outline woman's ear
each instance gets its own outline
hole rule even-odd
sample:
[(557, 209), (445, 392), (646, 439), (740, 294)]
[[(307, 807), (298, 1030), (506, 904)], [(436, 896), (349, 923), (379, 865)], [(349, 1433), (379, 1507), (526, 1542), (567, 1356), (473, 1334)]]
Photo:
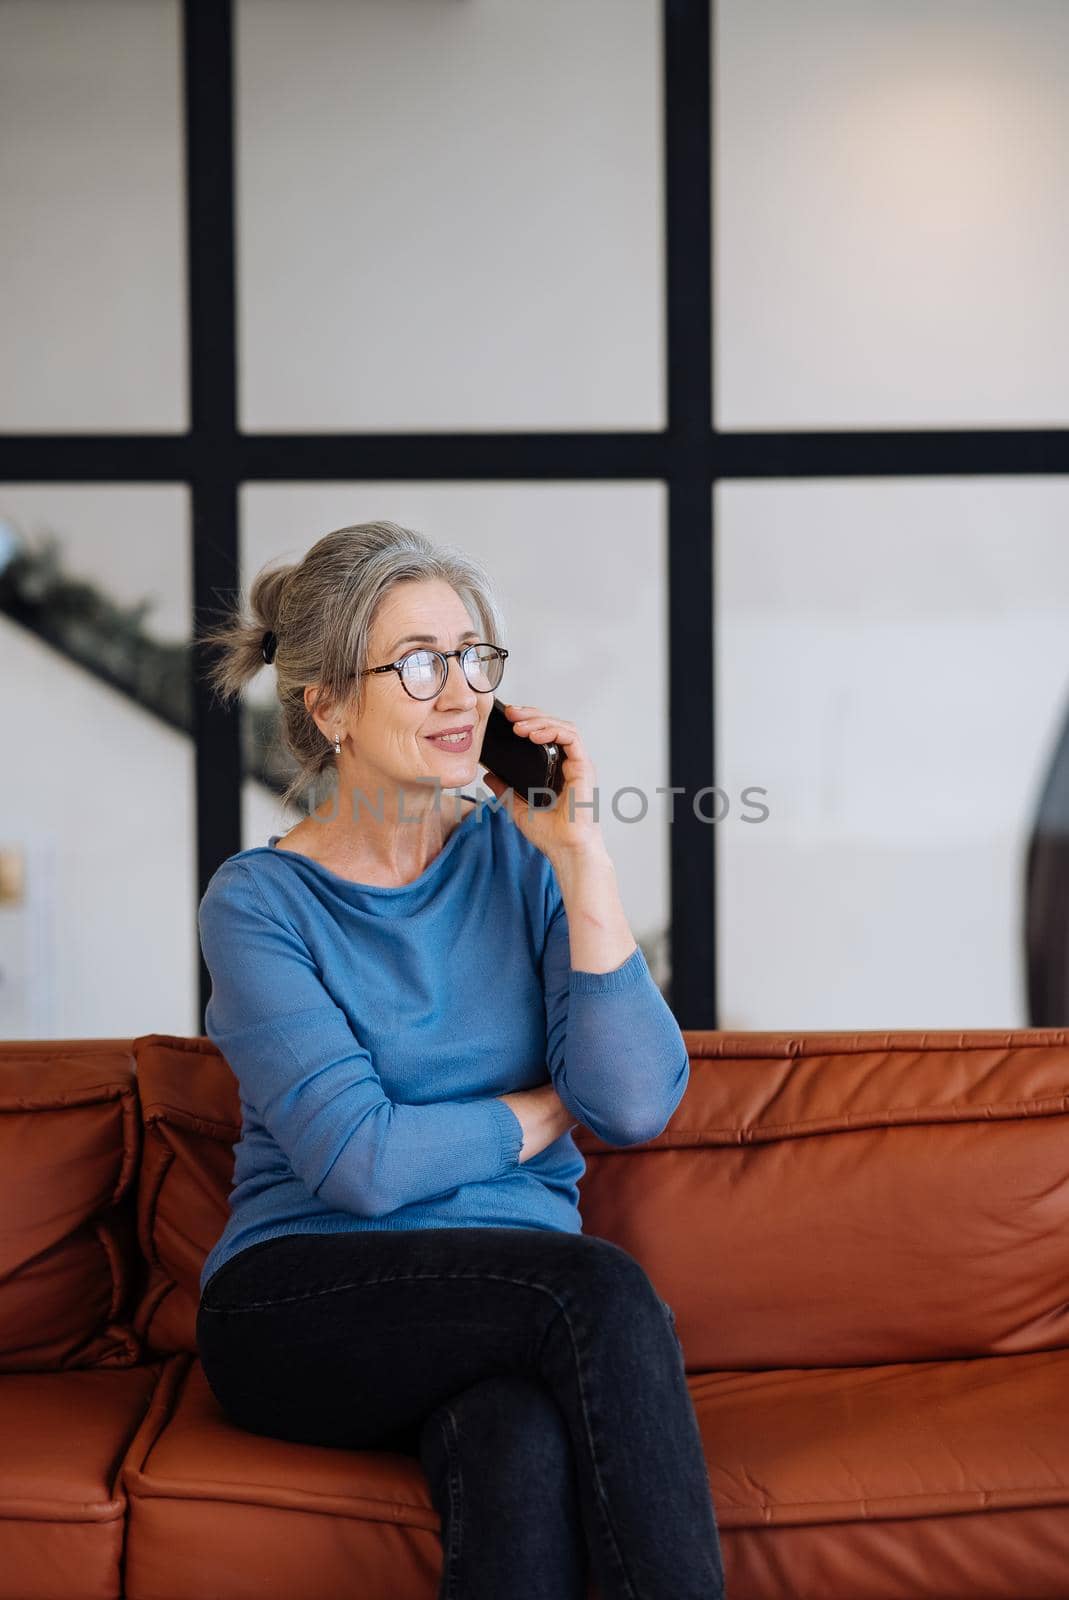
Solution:
[[(305, 684), (303, 692), (303, 698), (306, 709), (325, 737), (328, 731), (330, 707), (325, 697), (321, 695), (319, 684)], [(330, 740), (333, 744), (333, 734)]]

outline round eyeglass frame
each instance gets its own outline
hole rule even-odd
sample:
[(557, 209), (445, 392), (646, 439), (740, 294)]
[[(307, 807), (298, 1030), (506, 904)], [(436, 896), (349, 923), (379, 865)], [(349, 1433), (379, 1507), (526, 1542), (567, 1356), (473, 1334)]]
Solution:
[[(443, 692), (448, 682), (448, 659), (457, 658), (467, 682), (477, 693), (493, 694), (500, 685), (501, 679), (490, 689), (481, 688), (472, 683), (464, 664), (463, 658), (470, 650), (491, 649), (498, 652), (502, 673), (509, 654), (508, 649), (492, 644), (488, 641), (475, 641), (456, 650), (444, 652), (424, 647), (410, 651), (396, 661), (367, 669), (355, 675), (361, 676), (396, 671), (403, 688), (408, 695), (418, 701), (433, 699)], [(428, 695), (416, 695), (405, 681), (403, 671), (404, 664), (411, 656), (425, 654), (437, 657), (441, 664), (441, 683)]]

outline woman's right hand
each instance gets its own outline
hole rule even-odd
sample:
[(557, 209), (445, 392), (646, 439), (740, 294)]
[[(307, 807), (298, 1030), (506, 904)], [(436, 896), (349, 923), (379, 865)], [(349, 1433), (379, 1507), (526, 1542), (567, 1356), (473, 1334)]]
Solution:
[(521, 1164), (546, 1148), (578, 1123), (564, 1105), (551, 1082), (531, 1089), (513, 1092), (498, 1097), (510, 1107), (523, 1127), (524, 1136), (519, 1158)]

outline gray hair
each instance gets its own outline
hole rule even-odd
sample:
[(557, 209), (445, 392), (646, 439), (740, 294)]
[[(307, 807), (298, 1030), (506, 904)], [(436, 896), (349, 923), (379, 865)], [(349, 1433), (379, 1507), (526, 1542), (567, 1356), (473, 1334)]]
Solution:
[(315, 708), (343, 703), (361, 710), (367, 679), (354, 674), (371, 664), (368, 659), (370, 635), (381, 602), (399, 584), (416, 580), (441, 579), (454, 588), (486, 643), (503, 644), (503, 618), (488, 574), (478, 562), (454, 546), (435, 544), (419, 532), (390, 521), (373, 521), (337, 529), (319, 538), (299, 562), (264, 566), (250, 584), (246, 609), (240, 599), (227, 620), (198, 634), (201, 644), (219, 647), (219, 655), (204, 676), (221, 700), (233, 700), (263, 667), (262, 638), (268, 628), (276, 634), (276, 687), (281, 710), (280, 738), (298, 767), (282, 796), (283, 806), (295, 802), (325, 774), (337, 776), (333, 747), (317, 726), (304, 701), (304, 687), (311, 682), (320, 685)]

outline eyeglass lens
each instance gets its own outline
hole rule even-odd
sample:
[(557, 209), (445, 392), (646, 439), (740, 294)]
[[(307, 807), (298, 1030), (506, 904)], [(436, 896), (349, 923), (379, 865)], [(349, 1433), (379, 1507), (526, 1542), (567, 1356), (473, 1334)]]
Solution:
[[(417, 698), (432, 698), (441, 692), (446, 680), (445, 665), (439, 656), (429, 651), (416, 651), (406, 656), (401, 673), (406, 689)], [(499, 685), (505, 661), (495, 647), (483, 645), (468, 648), (459, 659), (470, 685), (479, 692), (491, 692)]]

